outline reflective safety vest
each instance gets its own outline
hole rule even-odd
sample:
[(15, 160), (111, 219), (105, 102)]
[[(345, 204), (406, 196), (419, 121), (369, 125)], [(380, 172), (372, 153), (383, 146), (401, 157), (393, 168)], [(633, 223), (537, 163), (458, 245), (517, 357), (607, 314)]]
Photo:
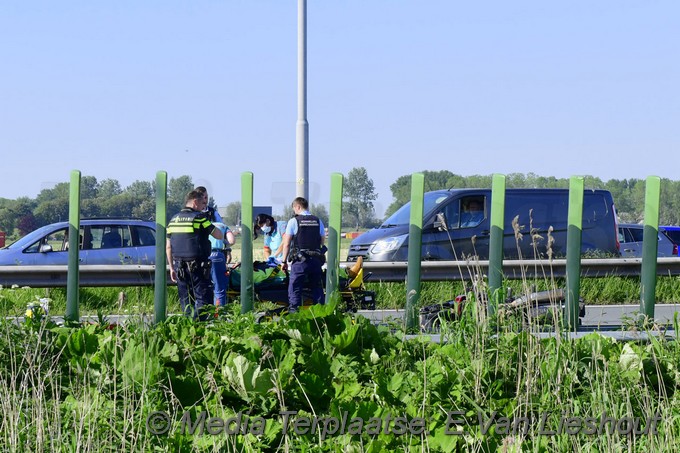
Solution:
[(295, 219), (298, 225), (298, 229), (297, 233), (293, 239), (293, 248), (297, 251), (320, 251), (321, 247), (320, 224), (319, 218), (313, 215), (296, 215)]
[(167, 228), (167, 234), (170, 240), (173, 259), (192, 260), (207, 260), (211, 252), (211, 245), (209, 239), (210, 234), (215, 226), (208, 220), (205, 212), (196, 211), (190, 208), (184, 208), (177, 214), (171, 218)]

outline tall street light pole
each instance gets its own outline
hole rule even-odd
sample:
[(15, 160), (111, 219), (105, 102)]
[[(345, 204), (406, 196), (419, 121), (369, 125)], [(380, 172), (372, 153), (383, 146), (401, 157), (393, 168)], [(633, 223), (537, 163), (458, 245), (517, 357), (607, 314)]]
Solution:
[(308, 162), (309, 156), (309, 125), (307, 120), (306, 97), (306, 87), (307, 89), (306, 77), (306, 0), (298, 0), (298, 117), (296, 125), (296, 196), (309, 200), (309, 166)]

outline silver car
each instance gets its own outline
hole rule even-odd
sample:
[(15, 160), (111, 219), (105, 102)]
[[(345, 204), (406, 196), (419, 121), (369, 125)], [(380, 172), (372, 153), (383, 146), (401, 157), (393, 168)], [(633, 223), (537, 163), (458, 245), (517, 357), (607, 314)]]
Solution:
[[(644, 225), (638, 224), (619, 224), (618, 235), (620, 246), (621, 256), (631, 258), (642, 258), (643, 238)], [(661, 230), (658, 234), (658, 246), (657, 257), (673, 257), (674, 244), (670, 240)]]

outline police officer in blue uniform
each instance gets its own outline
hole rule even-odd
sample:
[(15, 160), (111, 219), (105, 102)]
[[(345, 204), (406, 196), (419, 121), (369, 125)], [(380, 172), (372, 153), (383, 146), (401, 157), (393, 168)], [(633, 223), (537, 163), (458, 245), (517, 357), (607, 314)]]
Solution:
[(231, 261), (231, 247), (235, 242), (235, 237), (229, 228), (224, 223), (217, 209), (211, 206), (209, 202), (209, 197), (206, 187), (199, 186), (194, 189), (202, 194), (204, 198), (205, 207), (204, 211), (207, 217), (223, 234), (223, 239), (216, 239), (212, 235), (209, 237), (211, 244), (211, 253), (209, 257), (211, 264), (211, 273), (213, 285), (214, 298), (216, 306), (222, 306), (226, 305), (226, 294), (228, 287), (228, 281), (226, 264)]
[(312, 291), (312, 298), (314, 303), (324, 303), (323, 280), (323, 274), (322, 267), (325, 262), (324, 251), (325, 227), (320, 219), (309, 212), (308, 201), (302, 197), (298, 197), (291, 203), (295, 216), (288, 221), (283, 241), (283, 256), (288, 258), (284, 266), (289, 268), (289, 285), (288, 289), (289, 307), (289, 312), (293, 313), (298, 311), (302, 305), (302, 292), (307, 283)]
[(184, 314), (195, 319), (206, 320), (208, 315), (204, 313), (204, 307), (213, 304), (213, 290), (209, 257), (211, 253), (211, 244), (209, 239), (211, 235), (217, 239), (223, 239), (223, 233), (212, 224), (203, 210), (206, 206), (205, 197), (199, 191), (193, 190), (186, 195), (184, 208), (170, 220), (167, 229), (166, 249), (168, 262), (171, 269), (171, 280), (177, 283), (181, 307)]

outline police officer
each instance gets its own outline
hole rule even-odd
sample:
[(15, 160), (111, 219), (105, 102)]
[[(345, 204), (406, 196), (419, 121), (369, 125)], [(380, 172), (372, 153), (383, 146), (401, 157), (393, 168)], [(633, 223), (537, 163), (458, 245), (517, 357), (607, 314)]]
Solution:
[(223, 233), (208, 220), (207, 215), (203, 210), (206, 206), (205, 197), (199, 191), (193, 190), (186, 195), (184, 208), (170, 220), (167, 229), (166, 249), (168, 262), (171, 269), (171, 280), (177, 283), (181, 307), (184, 314), (195, 319), (206, 320), (208, 315), (202, 313), (204, 306), (213, 304), (213, 290), (209, 257), (211, 252), (210, 235), (217, 239), (223, 239)]
[(209, 238), (211, 245), (211, 253), (209, 257), (211, 264), (211, 275), (213, 283), (215, 306), (225, 306), (227, 301), (226, 295), (228, 288), (229, 280), (226, 274), (227, 270), (226, 264), (226, 256), (224, 251), (226, 244), (233, 245), (235, 241), (234, 235), (228, 227), (223, 223), (214, 221), (213, 225), (222, 232), (224, 239), (217, 239), (211, 235)]
[(322, 266), (325, 261), (324, 250), (325, 228), (321, 220), (308, 211), (308, 201), (302, 197), (298, 197), (291, 203), (295, 216), (288, 221), (283, 241), (283, 256), (288, 258), (283, 268), (289, 267), (289, 285), (288, 289), (289, 305), (289, 312), (293, 313), (298, 311), (302, 305), (302, 294), (306, 281), (312, 290), (312, 298), (314, 303), (324, 303), (323, 278)]
[(231, 262), (231, 247), (235, 242), (235, 238), (233, 233), (223, 222), (222, 218), (217, 210), (213, 207), (209, 205), (209, 197), (206, 186), (199, 186), (194, 189), (202, 194), (204, 198), (205, 207), (204, 211), (207, 217), (216, 227), (222, 231), (225, 240), (210, 237), (211, 245), (211, 252), (209, 258), (211, 265), (211, 272), (216, 306), (222, 306), (226, 305), (226, 295), (229, 281), (226, 275), (226, 265)]

